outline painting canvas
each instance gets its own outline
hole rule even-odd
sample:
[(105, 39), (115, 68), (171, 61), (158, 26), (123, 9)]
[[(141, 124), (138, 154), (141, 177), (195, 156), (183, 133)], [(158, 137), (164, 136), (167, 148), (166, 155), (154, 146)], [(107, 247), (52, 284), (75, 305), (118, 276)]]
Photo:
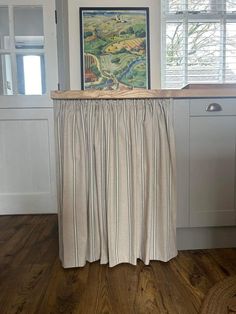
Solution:
[(82, 68), (81, 73), (82, 89), (118, 90), (135, 89), (150, 89), (149, 52), (149, 13), (148, 8), (80, 8), (81, 44), (81, 60)]

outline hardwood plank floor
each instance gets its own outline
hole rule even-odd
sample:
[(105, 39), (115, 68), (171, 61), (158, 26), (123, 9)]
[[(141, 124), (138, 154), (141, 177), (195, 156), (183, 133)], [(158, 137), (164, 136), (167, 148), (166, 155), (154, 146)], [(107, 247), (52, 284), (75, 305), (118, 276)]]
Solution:
[(64, 270), (61, 266), (58, 255), (57, 217), (53, 215), (35, 215), (33, 216), (0, 216), (0, 314), (26, 313), (30, 314), (37, 313), (47, 314), (72, 313), (90, 314), (99, 313), (111, 313), (124, 314), (135, 313), (139, 314), (144, 313), (194, 314), (199, 312), (202, 301), (209, 290), (214, 284), (231, 275), (236, 275), (236, 249), (228, 249), (189, 251), (180, 251), (178, 257), (167, 263), (153, 262), (147, 267), (139, 260), (137, 267), (125, 264), (110, 268), (106, 265), (101, 265), (97, 262), (91, 264), (87, 263), (84, 268)]

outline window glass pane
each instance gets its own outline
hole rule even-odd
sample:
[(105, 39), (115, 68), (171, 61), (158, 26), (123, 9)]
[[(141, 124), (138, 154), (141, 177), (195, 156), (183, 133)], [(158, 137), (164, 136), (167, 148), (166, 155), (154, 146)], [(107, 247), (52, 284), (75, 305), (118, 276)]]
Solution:
[(218, 81), (220, 78), (220, 47), (220, 23), (202, 23), (189, 23), (188, 34), (188, 78), (189, 82), (198, 82), (200, 81), (205, 82), (212, 81), (210, 82)]
[(226, 30), (226, 70), (225, 77), (226, 81), (236, 81), (236, 23), (227, 23)]
[(44, 44), (43, 16), (43, 11), (42, 7), (36, 6), (18, 6), (14, 8), (14, 18), (15, 40), (15, 44), (16, 48), (25, 49), (31, 49), (33, 48), (38, 49), (43, 48)]
[(232, 12), (232, 11), (236, 11), (236, 0), (226, 0), (226, 10)]
[(168, 2), (169, 4), (169, 8), (165, 8), (171, 12), (182, 11), (184, 10), (183, 1), (181, 0), (169, 0), (169, 2), (165, 1), (165, 6)]
[(9, 54), (1, 54), (0, 57), (0, 95), (12, 95), (13, 93), (12, 79), (12, 75), (11, 58)]
[(45, 83), (45, 74), (44, 55), (27, 55), (17, 54), (17, 69), (18, 89), (18, 93), (24, 95), (40, 95), (45, 94), (46, 90)]
[[(164, 44), (162, 63), (164, 71), (163, 76), (164, 88), (174, 87), (181, 88), (181, 85), (193, 82), (215, 82), (219, 83), (226, 82), (236, 82), (236, 22), (232, 13), (236, 13), (236, 0), (176, 0), (162, 1), (163, 9), (177, 14), (163, 14), (163, 23), (165, 23)], [(185, 11), (184, 14), (178, 14), (178, 11)]]
[(183, 79), (184, 73), (184, 46), (183, 27), (183, 23), (168, 23), (166, 27), (167, 27), (166, 32), (167, 33), (166, 40), (166, 72), (165, 74), (166, 78), (170, 84), (169, 85), (170, 88), (176, 88), (184, 85)]
[(188, 10), (191, 11), (209, 11), (213, 9), (214, 11), (214, 6), (212, 5), (211, 7), (211, 3), (213, 3), (213, 1), (207, 0), (200, 0), (202, 1), (196, 0), (189, 0), (188, 3)]
[(8, 8), (6, 7), (0, 7), (0, 49), (8, 49), (9, 47), (9, 21)]

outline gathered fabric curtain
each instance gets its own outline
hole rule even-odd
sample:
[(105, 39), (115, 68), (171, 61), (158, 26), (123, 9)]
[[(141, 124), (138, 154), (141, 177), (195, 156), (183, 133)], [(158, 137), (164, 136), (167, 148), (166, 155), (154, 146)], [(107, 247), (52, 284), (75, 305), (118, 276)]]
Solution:
[(176, 244), (176, 198), (174, 138), (173, 134), (170, 99), (132, 99), (116, 100), (94, 99), (92, 100), (55, 100), (54, 105), (57, 154), (60, 257), (65, 268), (84, 266), (87, 261), (92, 262), (98, 260), (103, 264), (108, 263), (111, 267), (121, 263), (136, 264), (139, 258), (147, 265), (152, 260), (168, 261), (177, 255)]

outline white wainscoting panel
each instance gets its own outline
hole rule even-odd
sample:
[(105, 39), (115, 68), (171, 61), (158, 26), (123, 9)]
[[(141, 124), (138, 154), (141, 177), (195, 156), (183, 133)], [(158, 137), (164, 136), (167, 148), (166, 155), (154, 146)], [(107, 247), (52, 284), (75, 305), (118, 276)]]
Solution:
[(22, 214), (45, 213), (53, 213), (57, 212), (56, 192), (55, 167), (54, 142), (53, 115), (53, 111), (51, 108), (45, 109), (0, 109), (0, 206), (0, 214)]

